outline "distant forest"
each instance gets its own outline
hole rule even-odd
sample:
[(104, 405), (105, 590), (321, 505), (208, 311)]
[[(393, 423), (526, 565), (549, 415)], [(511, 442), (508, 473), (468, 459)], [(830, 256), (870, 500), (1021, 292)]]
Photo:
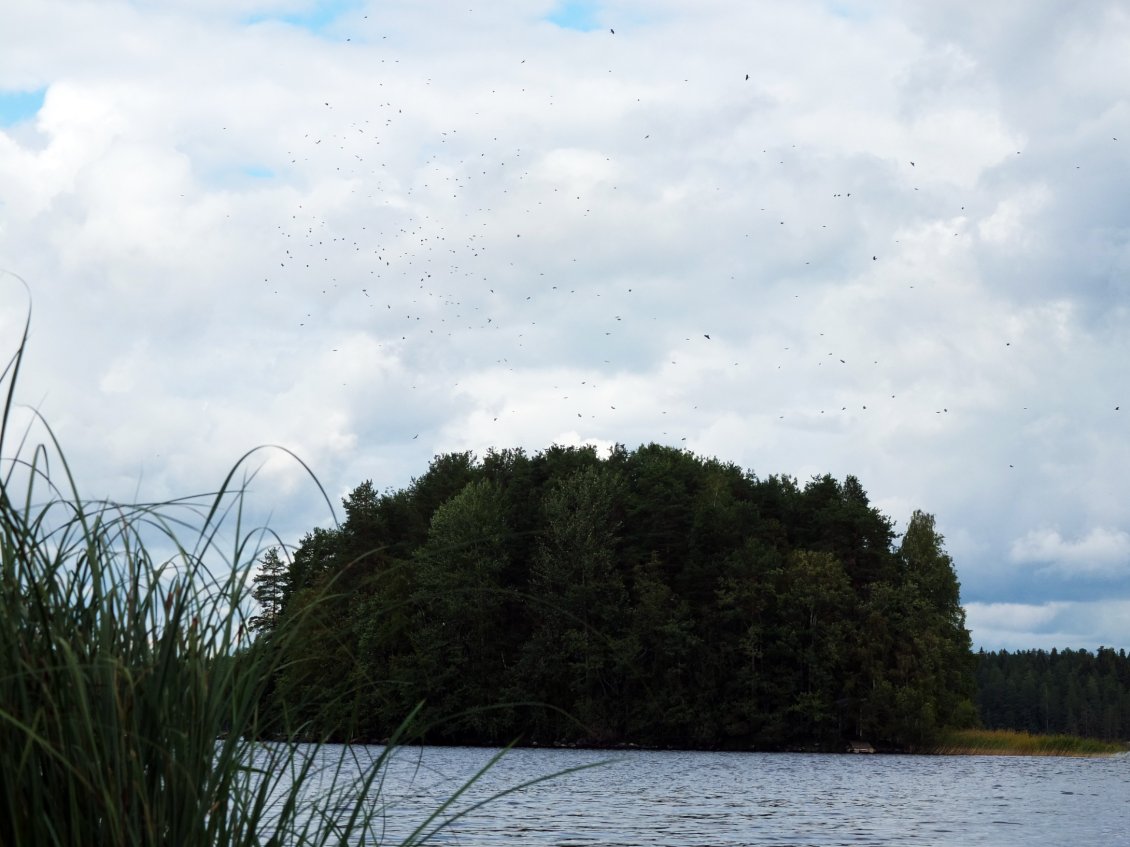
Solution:
[(264, 708), (313, 735), (378, 740), (386, 738), (422, 703), (414, 723), (426, 740), (442, 743), (622, 744), (737, 749), (836, 749), (853, 737), (904, 750), (931, 742), (943, 728), (977, 725), (975, 669), (957, 578), (932, 516), (916, 510), (898, 536), (891, 520), (874, 508), (856, 477), (817, 476), (802, 485), (788, 476), (759, 477), (732, 464), (653, 443), (630, 451), (619, 445), (604, 457), (591, 448), (552, 447), (531, 456), (518, 449), (440, 455), (405, 489), (380, 492), (366, 481), (344, 498), (345, 520), (337, 529), (312, 529), (289, 556), (276, 547), (264, 556), (252, 590), (261, 607), (251, 626), (259, 633), (251, 649), (285, 651)]
[(1130, 659), (1125, 651), (1101, 647), (1094, 654), (1086, 650), (1067, 650), (978, 653), (976, 671), (978, 712), (983, 725), (991, 729), (1012, 729), (1037, 733), (1069, 734), (1115, 741), (1130, 740)]

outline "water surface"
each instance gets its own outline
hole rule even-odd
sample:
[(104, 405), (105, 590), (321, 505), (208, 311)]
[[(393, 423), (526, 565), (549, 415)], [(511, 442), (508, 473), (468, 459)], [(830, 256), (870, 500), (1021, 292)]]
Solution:
[[(667, 845), (671, 847), (759, 845), (921, 845), (988, 845), (999, 846), (1130, 845), (1130, 756), (1095, 759), (965, 756), (960, 757), (866, 756), (652, 751), (522, 750), (511, 750), (444, 813), (446, 817), (496, 793), (543, 775), (603, 761), (602, 765), (570, 773), (496, 799), (438, 831), (431, 843), (472, 847), (499, 845), (554, 845), (560, 847)], [(448, 799), (497, 751), (474, 748), (429, 748), (398, 749), (379, 789), (361, 801), (381, 811), (382, 834), (389, 843), (397, 843)], [(354, 748), (362, 758), (376, 755), (381, 748)], [(342, 748), (329, 747), (322, 755), (333, 760)]]

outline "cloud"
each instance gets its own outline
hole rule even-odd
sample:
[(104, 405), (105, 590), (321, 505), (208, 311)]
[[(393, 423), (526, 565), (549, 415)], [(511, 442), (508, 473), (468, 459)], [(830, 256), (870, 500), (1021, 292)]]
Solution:
[[(816, 3), (506, 2), (453, 9), (441, 2), (323, 3), (294, 0), (171, 0), (93, 5), (46, 1), (15, 7), (0, 35), (0, 91), (45, 91), (37, 113), (0, 131), (0, 264), (30, 281), (35, 313), (19, 398), (39, 406), (63, 439), (74, 468), (98, 494), (168, 496), (213, 485), (244, 450), (268, 442), (295, 448), (335, 498), (368, 478), (379, 488), (405, 486), (438, 451), (574, 443), (672, 443), (766, 474), (855, 474), (900, 523), (917, 507), (936, 515), (971, 603), (1099, 601), (1126, 569), (1123, 507), (1130, 497), (1130, 442), (1123, 435), (1130, 402), (1130, 110), (1119, 84), (1129, 17), (1109, 3), (1069, 11), (1054, 3), (893, 4), (857, 15)], [(284, 536), (299, 538), (317, 509), (298, 501), (302, 473), (272, 458), (259, 479)], [(2, 288), (0, 340), (17, 337), (26, 300), (20, 287)], [(1100, 527), (1074, 537), (1032, 527)]]
[(1094, 527), (1085, 535), (1074, 540), (1064, 539), (1057, 530), (1049, 529), (1032, 530), (1011, 544), (1010, 560), (1022, 564), (1043, 564), (1042, 570), (1061, 574), (1069, 577), (1086, 576), (1105, 578), (1113, 578), (1130, 574), (1130, 533), (1116, 529)]
[(973, 634), (974, 648), (1018, 650), (1064, 648), (1094, 650), (1100, 646), (1119, 646), (1123, 643), (1121, 635), (1123, 624), (1130, 612), (1130, 600), (1119, 600), (1080, 602), (1056, 602), (1037, 604), (993, 603), (966, 603), (967, 623)]
[[(309, 2), (285, 4), (269, 11), (257, 12), (246, 18), (244, 23), (251, 25), (269, 22), (276, 22), (304, 29), (321, 36), (342, 17), (363, 7), (363, 3), (358, 0), (313, 0)], [(287, 9), (287, 4), (293, 8)]]

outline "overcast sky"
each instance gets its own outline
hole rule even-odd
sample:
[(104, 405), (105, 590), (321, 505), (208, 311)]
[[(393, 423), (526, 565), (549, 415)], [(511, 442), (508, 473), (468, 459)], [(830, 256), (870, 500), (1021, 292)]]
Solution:
[[(437, 453), (498, 447), (661, 442), (732, 462), (759, 474), (858, 476), (876, 506), (903, 527), (916, 507), (934, 514), (957, 566), (975, 645), (989, 649), (1130, 647), (1130, 3), (1023, 0), (760, 2), (753, 0), (388, 0), (321, 2), (314, 0), (43, 0), (5, 4), (0, 16), (0, 267), (27, 281), (32, 299), (31, 341), (17, 396), (52, 423), (87, 497), (162, 499), (215, 488), (246, 449), (283, 444), (310, 465), (334, 501), (368, 478), (379, 488), (406, 486)], [(300, 465), (277, 452), (255, 458), (251, 498), (288, 542), (330, 517)], [(0, 279), (0, 341), (9, 356), (27, 313), (28, 295), (12, 276)]]

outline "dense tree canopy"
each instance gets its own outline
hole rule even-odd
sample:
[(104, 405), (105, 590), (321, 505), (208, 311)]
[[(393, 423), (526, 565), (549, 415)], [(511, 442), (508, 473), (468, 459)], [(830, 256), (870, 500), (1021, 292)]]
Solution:
[[(346, 497), (344, 524), (307, 533), (284, 569), (268, 557), (261, 579), (260, 649), (268, 649), (275, 627), (303, 627), (302, 648), (283, 661), (270, 708), (302, 707), (310, 730), (346, 737), (385, 738), (422, 702), (419, 722), (430, 740), (454, 742), (609, 743), (738, 748), (836, 747), (853, 736), (901, 748), (928, 743), (942, 727), (975, 723), (973, 661), (954, 569), (930, 514), (914, 512), (898, 545), (892, 522), (872, 507), (857, 478), (816, 477), (802, 486), (790, 477), (760, 478), (731, 464), (654, 444), (629, 451), (619, 445), (605, 458), (591, 448), (553, 447), (531, 456), (520, 450), (491, 451), (480, 460), (466, 452), (436, 456), (425, 474), (403, 490), (380, 493), (367, 481)], [(309, 615), (311, 591), (334, 595)]]
[(1130, 659), (1125, 651), (1101, 647), (1095, 653), (1085, 650), (1066, 650), (978, 653), (977, 660), (978, 704), (982, 721), (987, 728), (1087, 736), (1110, 741), (1130, 739)]

